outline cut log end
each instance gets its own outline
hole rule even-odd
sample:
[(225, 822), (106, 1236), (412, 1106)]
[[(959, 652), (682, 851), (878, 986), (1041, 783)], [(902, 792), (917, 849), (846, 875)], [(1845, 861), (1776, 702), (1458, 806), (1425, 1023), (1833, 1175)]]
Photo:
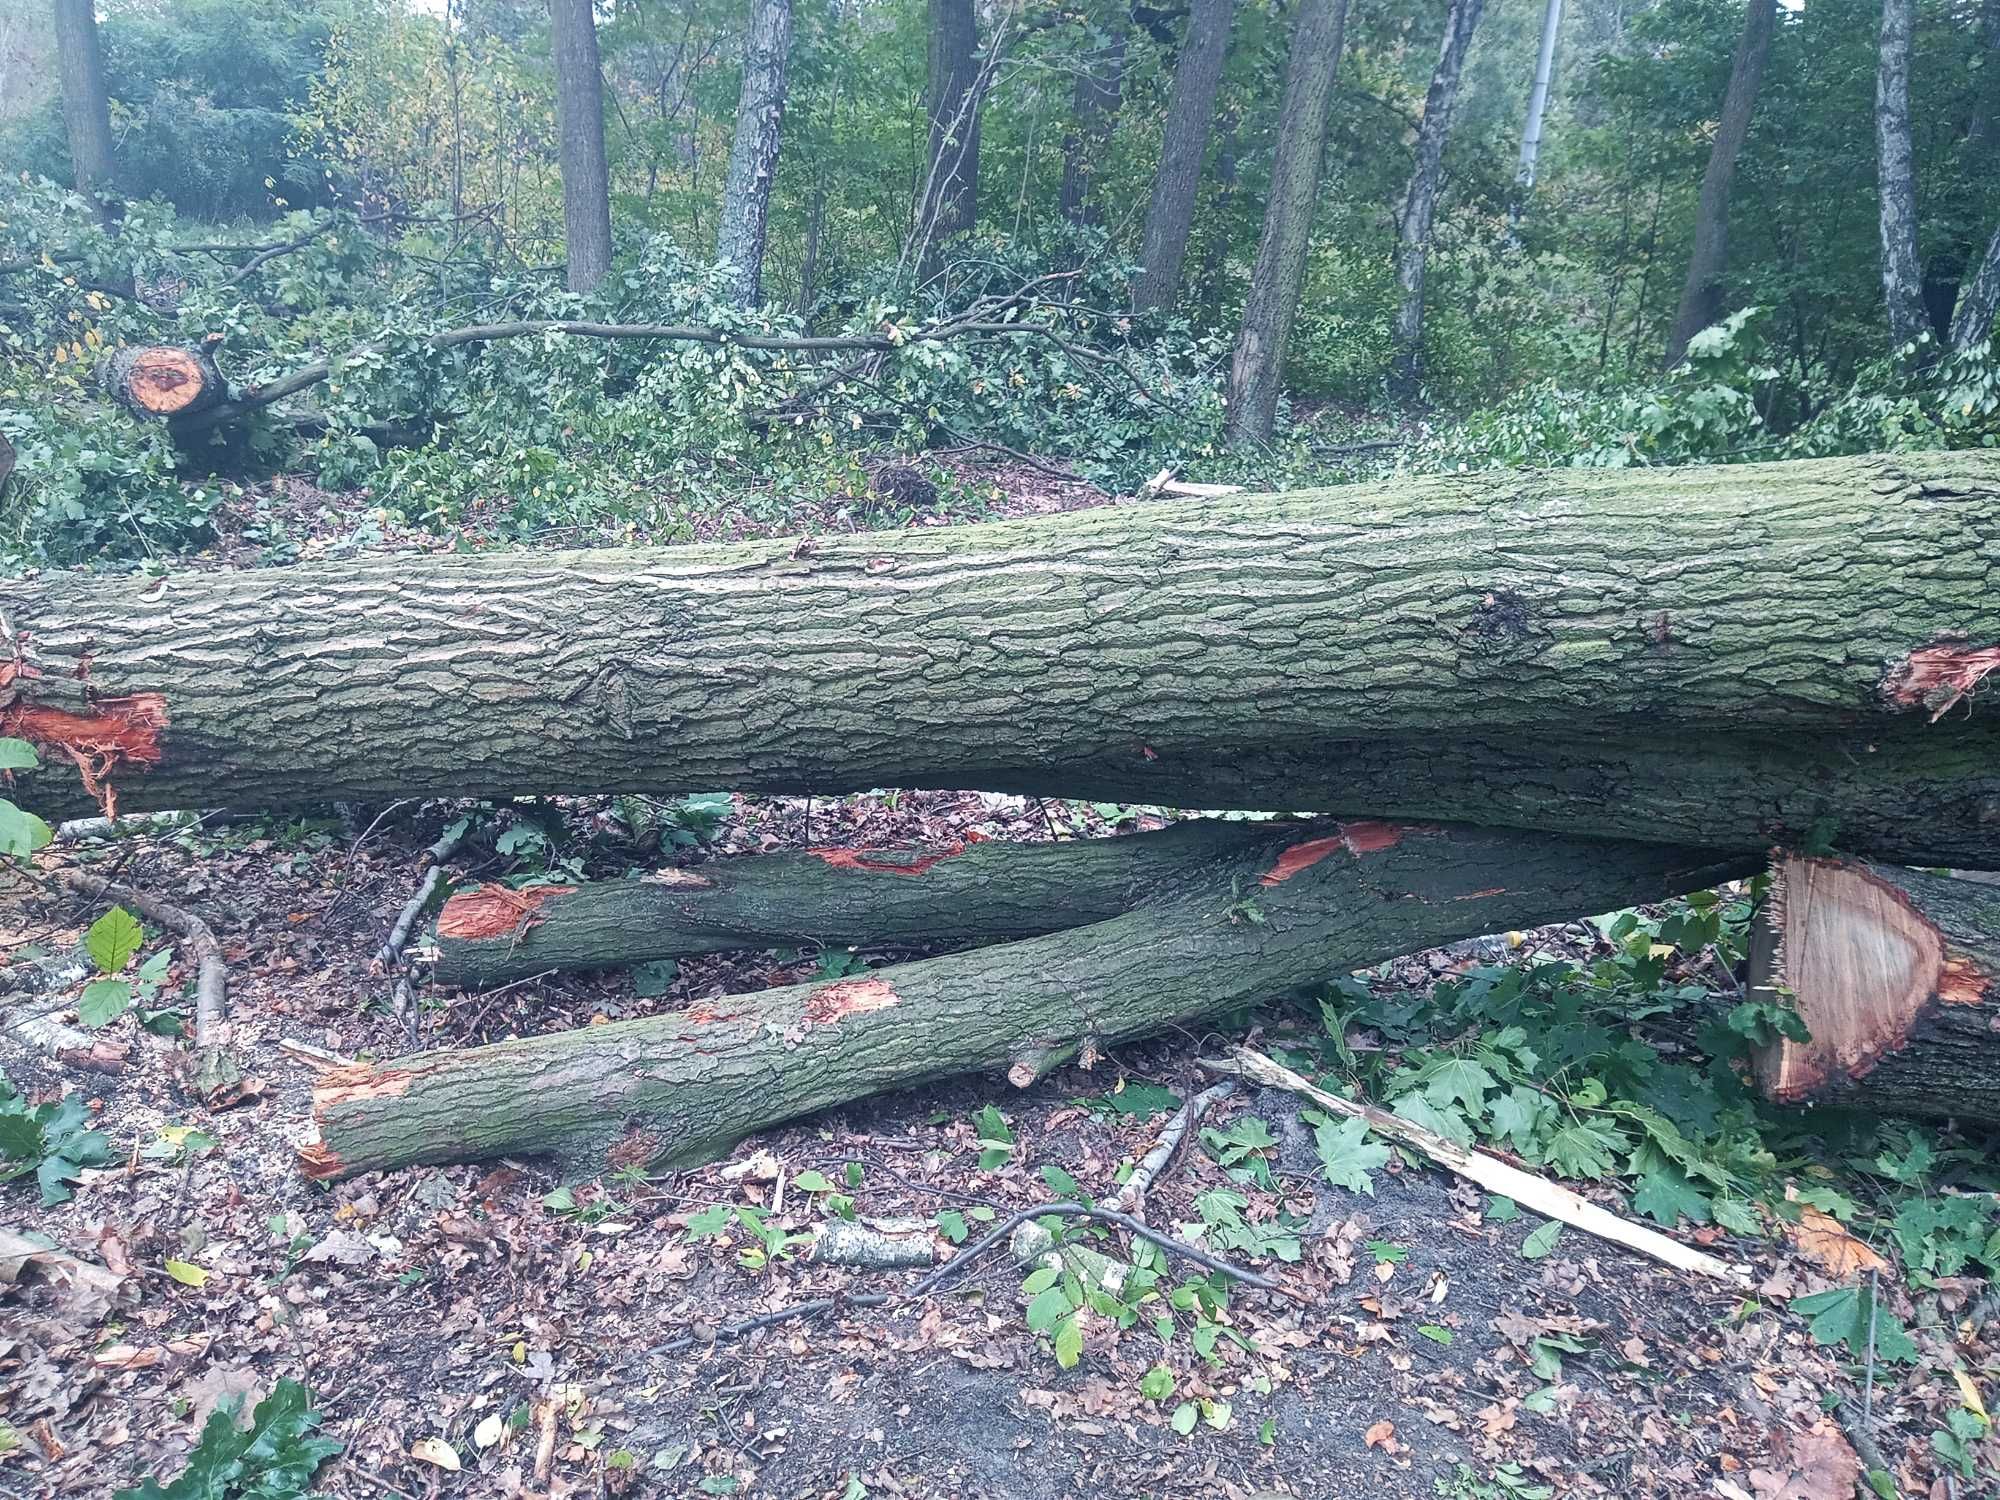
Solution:
[(1778, 1102), (1797, 1103), (1832, 1097), (1869, 1078), (1885, 1058), (1909, 1048), (1939, 1007), (1980, 1006), (1994, 996), (1993, 979), (1977, 956), (1960, 950), (1889, 868), (1821, 859), (1788, 858), (1778, 865), (1769, 902), (1752, 936), (1751, 977), (1753, 989), (1787, 990), (1811, 1037), (1804, 1043), (1781, 1038), (1758, 1052), (1754, 1065), (1764, 1095)]
[(186, 351), (170, 348), (150, 348), (140, 351), (127, 367), (124, 379), (125, 394), (133, 404), (157, 415), (169, 416), (185, 410), (200, 398), (204, 385), (204, 375), (199, 361)]

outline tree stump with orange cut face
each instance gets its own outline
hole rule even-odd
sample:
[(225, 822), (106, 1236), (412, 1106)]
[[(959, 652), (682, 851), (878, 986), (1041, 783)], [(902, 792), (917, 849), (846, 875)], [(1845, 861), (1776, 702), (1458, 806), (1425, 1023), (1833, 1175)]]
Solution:
[(115, 351), (102, 365), (100, 378), (106, 390), (135, 416), (175, 420), (185, 418), (227, 399), (227, 385), (212, 356), (220, 338), (212, 338), (195, 347), (155, 345), (132, 346)]

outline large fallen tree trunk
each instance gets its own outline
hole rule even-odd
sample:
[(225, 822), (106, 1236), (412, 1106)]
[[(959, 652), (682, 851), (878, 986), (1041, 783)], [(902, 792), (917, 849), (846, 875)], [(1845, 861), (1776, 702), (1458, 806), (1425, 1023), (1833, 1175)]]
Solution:
[[(658, 551), (405, 557), (137, 582), (60, 575), (6, 584), (0, 606), (19, 660), (0, 666), (0, 724), (76, 763), (94, 796), (113, 788), (129, 807), (290, 805), (309, 799), (708, 787), (830, 792), (888, 785), (1053, 786), (1081, 765), (1157, 787), (1156, 765), (1179, 767), (1191, 790), (1221, 791), (1211, 765), (1402, 735), (1434, 759), (1441, 738), (1527, 746), (1585, 734), (1672, 742), (1706, 758), (1717, 734), (1876, 736), (1947, 713), (1938, 738), (1994, 722), (1984, 680), (1999, 664), (2000, 455), (1956, 453), (1693, 470), (1467, 475), (1261, 497), (1113, 508), (1024, 523)], [(1765, 812), (1792, 789), (1748, 756), (1742, 768)], [(29, 788), (47, 809), (65, 800), (45, 769)], [(1763, 828), (1711, 828), (1708, 842), (1742, 844)], [(1425, 779), (1458, 780), (1464, 768), (1433, 764)]]
[(738, 949), (812, 944), (973, 945), (1045, 934), (1114, 917), (1183, 882), (1220, 858), (1269, 846), (1269, 825), (1205, 820), (1130, 836), (1038, 843), (966, 840), (928, 847), (859, 850), (832, 848), (733, 857), (686, 869), (667, 868), (642, 878), (514, 889), (489, 883), (454, 894), (439, 913), (436, 980), (456, 987), (486, 985), (550, 971), (628, 966), (663, 958)]
[(330, 1071), (314, 1091), (318, 1138), (301, 1149), (304, 1170), (318, 1177), (512, 1154), (547, 1155), (579, 1173), (613, 1163), (690, 1163), (772, 1123), (951, 1073), (1002, 1067), (1021, 1086), (1072, 1057), (1191, 1018), (1283, 994), (1375, 960), (1448, 940), (1662, 897), (1749, 873), (1759, 861), (1686, 848), (1357, 822), (1339, 826), (1265, 825), (1247, 847), (1210, 859), (1166, 895), (1119, 917), (1058, 933), (887, 968), (861, 977), (707, 1000), (682, 1013)]
[(1778, 1040), (1758, 1054), (1755, 1071), (1764, 1094), (1781, 1102), (1826, 1104), (1884, 1114), (1955, 1117), (1988, 1124), (2000, 1122), (2000, 888), (1876, 863), (1794, 858), (1783, 860), (1752, 938), (1751, 992), (1791, 1001), (1810, 1033), (1810, 1041)]

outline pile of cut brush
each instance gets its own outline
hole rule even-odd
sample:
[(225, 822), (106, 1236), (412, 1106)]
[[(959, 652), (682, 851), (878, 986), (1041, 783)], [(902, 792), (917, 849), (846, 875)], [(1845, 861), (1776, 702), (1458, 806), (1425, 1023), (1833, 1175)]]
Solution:
[(1059, 845), (988, 842), (759, 854), (612, 883), (458, 889), (438, 916), (439, 978), (465, 986), (733, 948), (901, 940), (956, 951), (843, 978), (712, 999), (671, 1014), (328, 1071), (300, 1165), (315, 1178), (504, 1155), (550, 1155), (570, 1167), (703, 1161), (762, 1126), (947, 1073), (1001, 1069), (1016, 1086), (1123, 1040), (1454, 939), (1648, 902), (1774, 868), (1752, 979), (1796, 1006), (1809, 1040), (1775, 1039), (1758, 1064), (1765, 1091), (1787, 1101), (1857, 1096), (1886, 1111), (2000, 1120), (2000, 889), (1908, 868), (2000, 869), (2000, 455), (1934, 454), (1693, 470), (1460, 476), (1261, 497), (1225, 495), (957, 529), (680, 549), (405, 557), (149, 579), (44, 575), (0, 592), (0, 733), (39, 747), (24, 800), (50, 813), (722, 787), (769, 794), (944, 786), (1276, 814)]

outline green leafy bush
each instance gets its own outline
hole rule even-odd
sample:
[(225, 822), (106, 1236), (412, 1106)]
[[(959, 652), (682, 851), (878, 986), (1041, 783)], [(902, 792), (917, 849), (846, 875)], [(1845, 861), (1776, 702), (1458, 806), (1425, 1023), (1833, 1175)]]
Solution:
[(309, 1390), (295, 1380), (281, 1379), (268, 1397), (258, 1403), (247, 1425), (238, 1425), (242, 1396), (223, 1399), (209, 1417), (186, 1470), (168, 1485), (150, 1477), (138, 1486), (117, 1491), (115, 1500), (297, 1500), (308, 1492), (314, 1473), (325, 1460), (341, 1451), (341, 1443), (312, 1435), (323, 1418), (312, 1406)]

